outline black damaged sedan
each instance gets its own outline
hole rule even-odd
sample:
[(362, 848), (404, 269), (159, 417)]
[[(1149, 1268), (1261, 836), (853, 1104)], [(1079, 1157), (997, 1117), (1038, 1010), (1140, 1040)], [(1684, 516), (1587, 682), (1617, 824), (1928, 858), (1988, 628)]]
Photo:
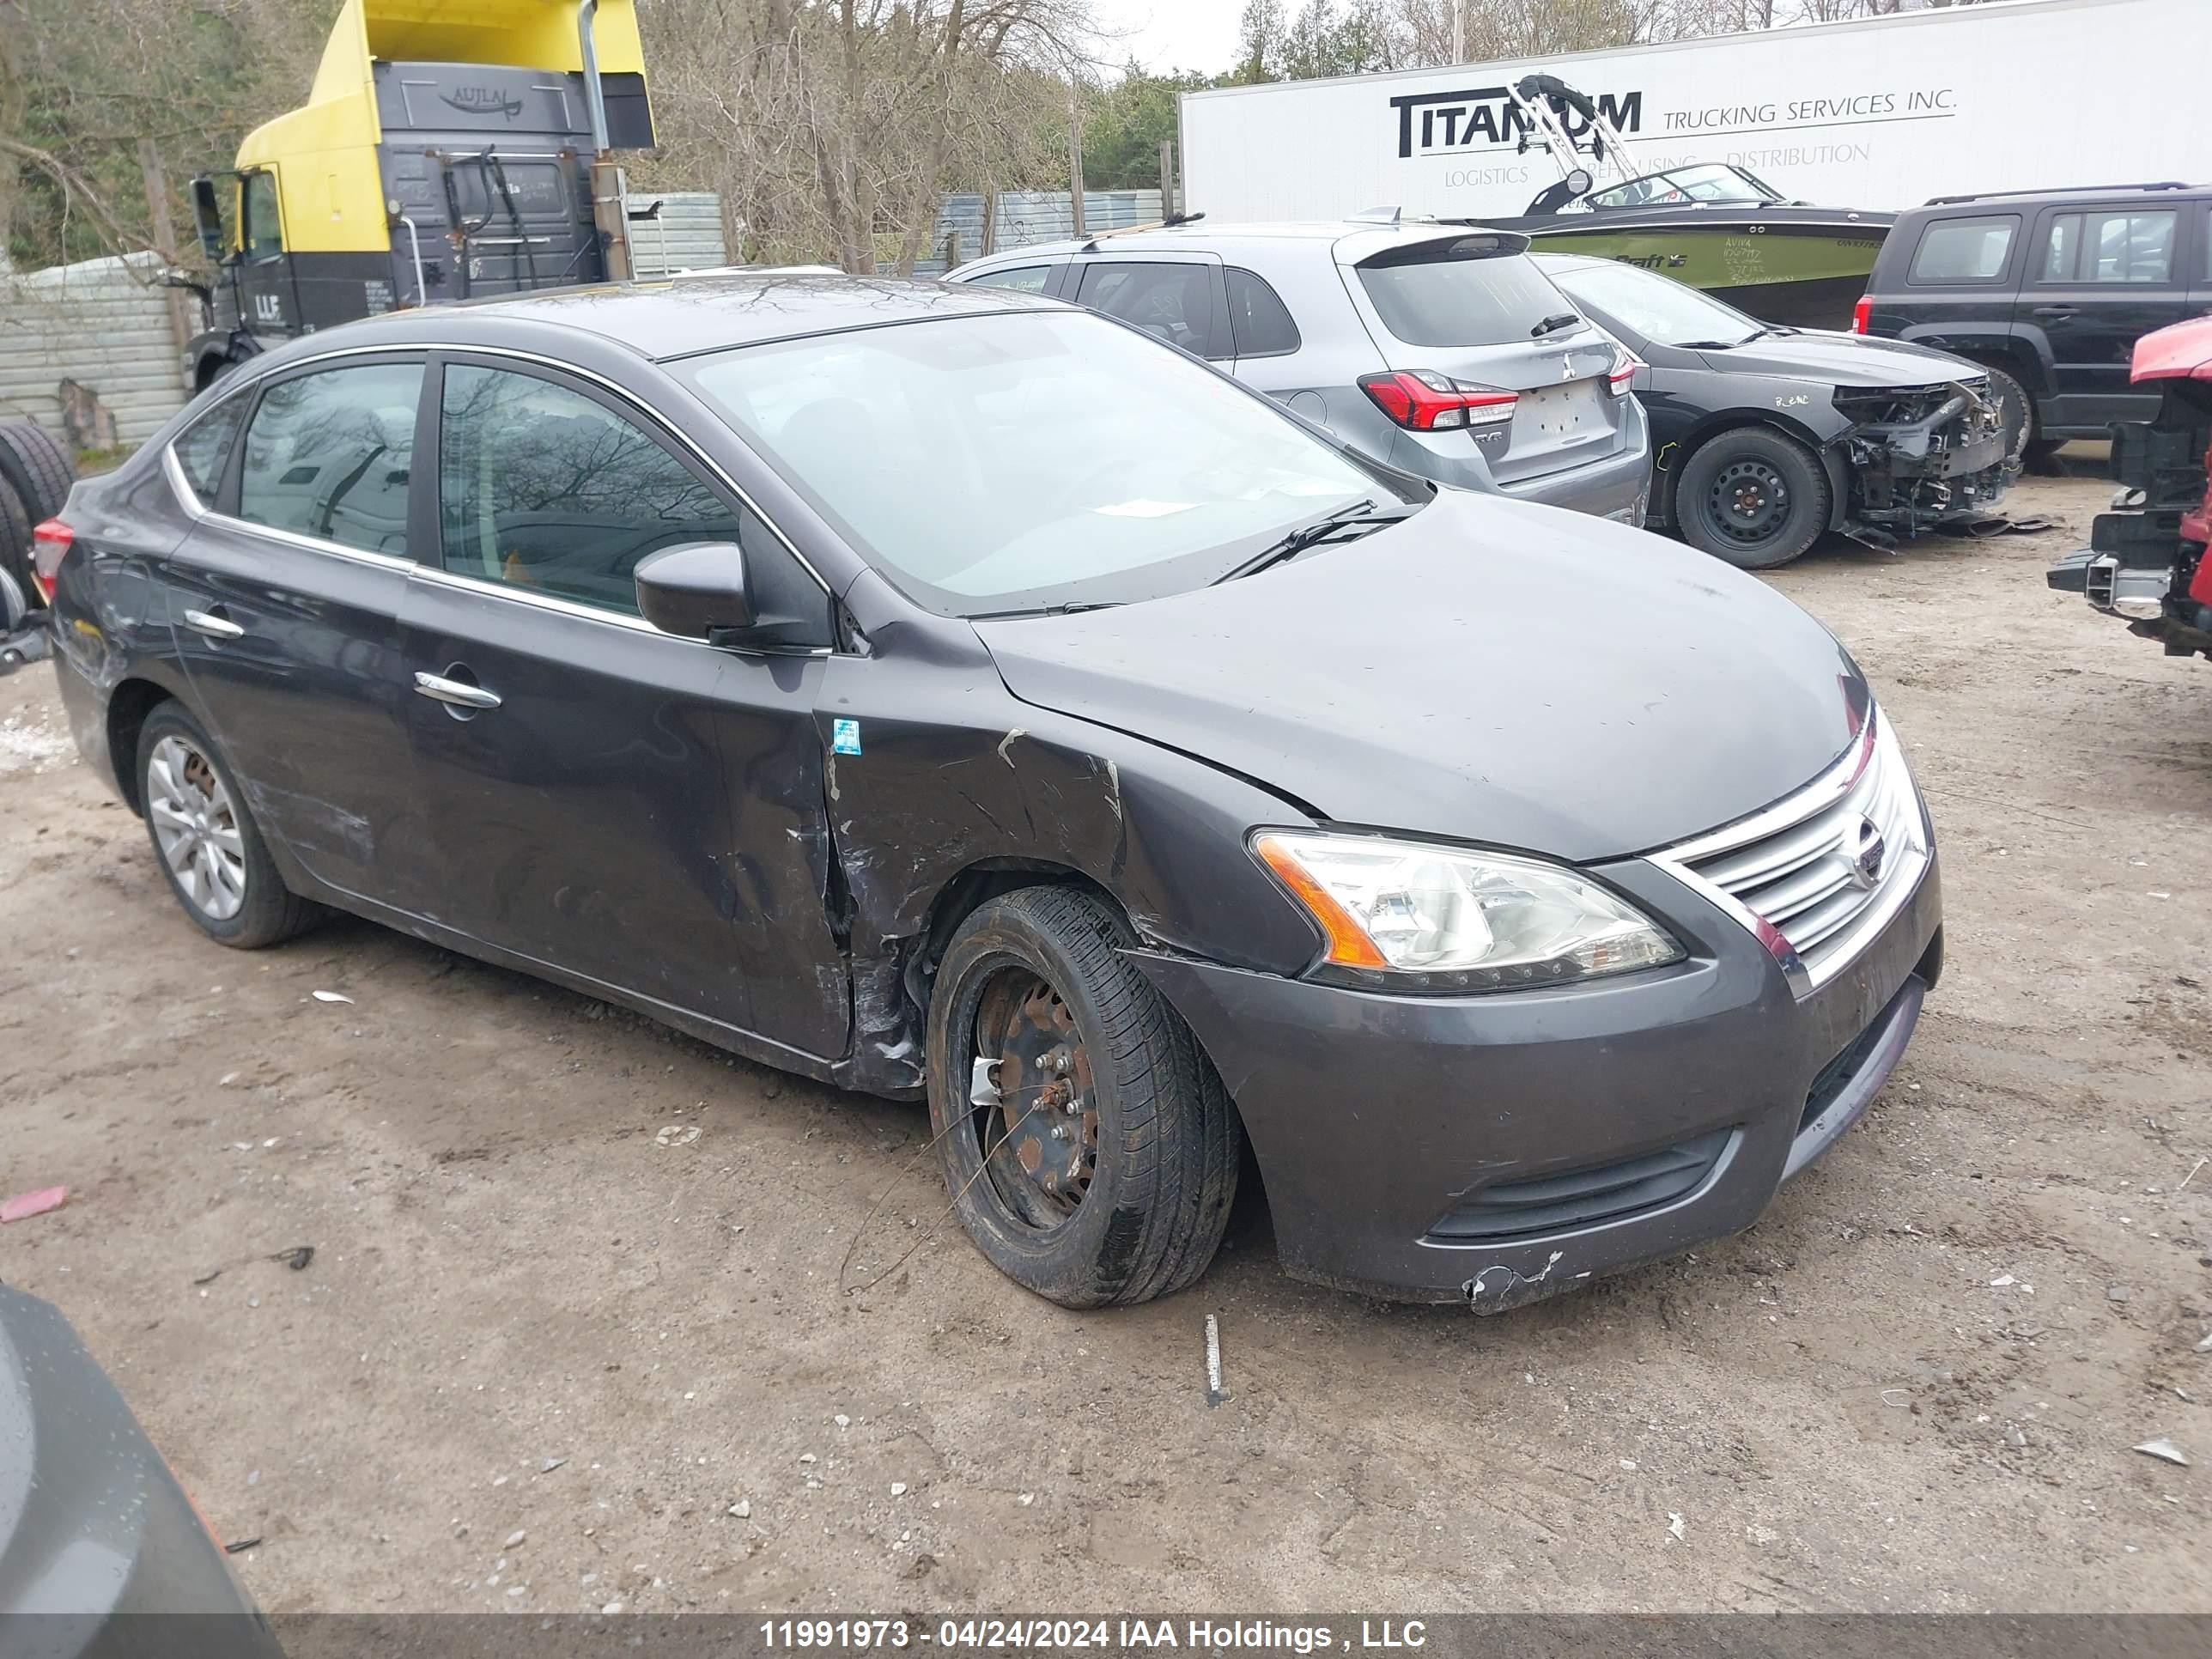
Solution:
[(1761, 584), (1664, 540), (1565, 512), (1454, 492), (1377, 467), (1205, 365), (1088, 312), (1001, 289), (764, 275), (544, 295), (376, 319), (297, 341), (220, 382), (112, 475), (81, 484), (36, 545), (76, 741), (147, 823), (153, 854), (190, 920), (226, 945), (270, 945), (336, 908), (641, 1011), (730, 1050), (852, 1089), (927, 1101), (947, 1185), (981, 1251), (1021, 1285), (1070, 1306), (1139, 1301), (1197, 1279), (1220, 1239), (1249, 1141), (1287, 1269), (1322, 1283), (1496, 1310), (1741, 1227), (1866, 1109), (1904, 1049), (1942, 956), (1934, 838), (1897, 736), (1836, 640)]
[(2002, 416), (1983, 366), (1917, 343), (1765, 324), (1673, 278), (1616, 259), (1575, 255), (1538, 256), (1545, 272), (1588, 316), (1641, 360), (1632, 386), (1650, 420), (1655, 469), (1649, 521), (1742, 568), (1772, 569), (1800, 556), (1830, 530), (1883, 550), (1929, 531), (1987, 521), (2017, 470), (2007, 459)]

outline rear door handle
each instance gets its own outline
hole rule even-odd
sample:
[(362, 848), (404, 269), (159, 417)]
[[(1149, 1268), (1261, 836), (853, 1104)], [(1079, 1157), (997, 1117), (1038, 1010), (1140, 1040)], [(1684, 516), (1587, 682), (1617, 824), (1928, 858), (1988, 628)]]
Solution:
[(2070, 317), (2077, 313), (2078, 307), (2072, 305), (2049, 305), (2034, 307), (2032, 312), (2033, 315), (2041, 318), (2061, 319)]
[(452, 705), (477, 710), (495, 709), (501, 706), (501, 699), (497, 694), (481, 686), (422, 672), (414, 673), (415, 688), (418, 694)]
[(246, 630), (240, 625), (222, 616), (196, 610), (187, 610), (183, 612), (183, 620), (186, 626), (211, 638), (230, 640), (243, 637)]

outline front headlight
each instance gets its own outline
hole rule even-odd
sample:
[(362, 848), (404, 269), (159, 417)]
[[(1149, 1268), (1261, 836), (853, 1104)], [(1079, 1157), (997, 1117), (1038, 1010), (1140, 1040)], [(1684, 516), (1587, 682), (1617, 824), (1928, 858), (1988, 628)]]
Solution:
[(1321, 927), (1328, 949), (1318, 975), (1376, 988), (1482, 991), (1556, 984), (1674, 963), (1686, 954), (1674, 939), (1624, 900), (1565, 867), (1506, 854), (1369, 836), (1271, 830), (1254, 837), (1253, 850)]

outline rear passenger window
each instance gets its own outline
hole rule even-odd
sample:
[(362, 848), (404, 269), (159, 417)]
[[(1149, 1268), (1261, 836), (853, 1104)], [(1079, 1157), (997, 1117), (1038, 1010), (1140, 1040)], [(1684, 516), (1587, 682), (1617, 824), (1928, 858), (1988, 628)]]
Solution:
[(246, 395), (234, 395), (222, 401), (200, 416), (172, 442), (172, 451), (201, 506), (213, 506), (226, 464), (250, 400)]
[(1050, 266), (1042, 264), (986, 272), (972, 279), (974, 285), (1005, 289), (1028, 293), (1042, 293), (1050, 272)]
[(740, 540), (736, 513), (643, 428), (579, 392), (521, 373), (453, 364), (444, 373), (440, 440), (440, 503), (444, 565), (449, 571), (626, 614), (637, 614), (634, 567), (647, 554), (684, 542)]
[(2165, 283), (2173, 278), (2173, 233), (2180, 216), (2167, 210), (2152, 213), (2063, 213), (2051, 222), (2051, 234), (2044, 239), (2042, 281), (2048, 283)]
[(1908, 281), (1916, 284), (1988, 283), (1999, 279), (2007, 267), (2011, 245), (2020, 223), (2017, 215), (1936, 221), (1925, 227), (1912, 261)]
[(423, 368), (420, 363), (386, 363), (322, 370), (284, 380), (264, 389), (246, 429), (237, 514), (250, 522), (395, 557), (405, 557), (407, 507), (414, 429)]
[(1206, 264), (1113, 262), (1093, 264), (1085, 270), (1079, 297), (1081, 303), (1201, 356), (1227, 356), (1227, 349), (1213, 338), (1213, 297), (1212, 268)]
[(1290, 354), (1298, 349), (1302, 342), (1294, 322), (1279, 296), (1262, 277), (1245, 269), (1229, 267), (1224, 272), (1235, 355), (1242, 358)]

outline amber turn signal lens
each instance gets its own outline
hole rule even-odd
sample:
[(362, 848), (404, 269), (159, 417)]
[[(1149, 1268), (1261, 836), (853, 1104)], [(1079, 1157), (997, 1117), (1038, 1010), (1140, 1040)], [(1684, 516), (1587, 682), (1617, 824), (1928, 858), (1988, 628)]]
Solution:
[(1347, 910), (1299, 862), (1288, 848), (1273, 836), (1261, 836), (1253, 845), (1269, 868), (1300, 900), (1323, 930), (1328, 944), (1327, 960), (1341, 965), (1387, 970), (1390, 964)]

